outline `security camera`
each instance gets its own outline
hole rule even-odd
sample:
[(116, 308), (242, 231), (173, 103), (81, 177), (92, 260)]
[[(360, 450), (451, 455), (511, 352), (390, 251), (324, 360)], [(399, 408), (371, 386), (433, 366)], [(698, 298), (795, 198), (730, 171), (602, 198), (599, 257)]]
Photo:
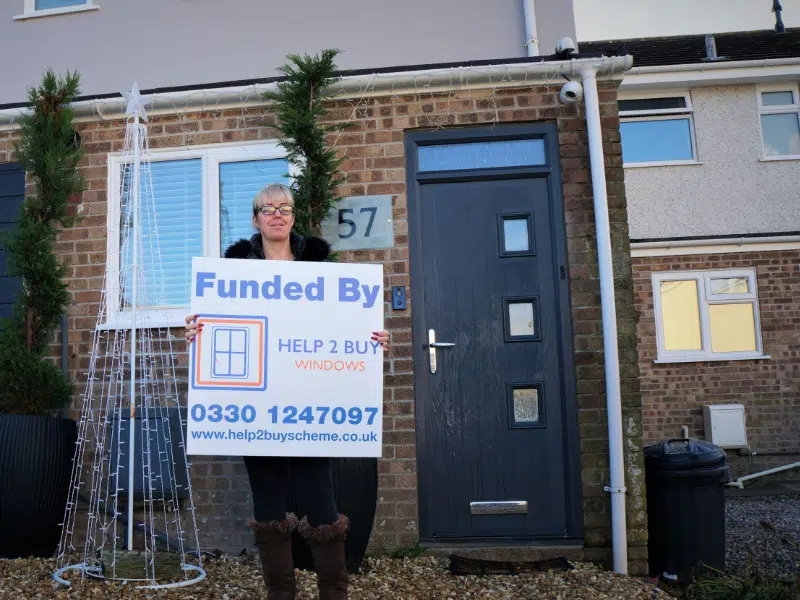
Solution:
[(583, 99), (583, 90), (581, 84), (575, 81), (568, 81), (561, 89), (559, 96), (562, 103), (567, 104), (577, 104)]
[(570, 54), (576, 51), (576, 47), (574, 42), (570, 37), (566, 37), (558, 40), (555, 50), (556, 54), (561, 56), (565, 56)]

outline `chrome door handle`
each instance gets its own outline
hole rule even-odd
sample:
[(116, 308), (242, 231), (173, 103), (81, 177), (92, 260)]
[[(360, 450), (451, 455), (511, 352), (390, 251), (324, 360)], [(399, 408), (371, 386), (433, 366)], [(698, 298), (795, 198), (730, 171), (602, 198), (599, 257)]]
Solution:
[(437, 369), (437, 365), (436, 348), (454, 347), (456, 343), (436, 342), (435, 329), (429, 329), (428, 334), (428, 344), (429, 352), (430, 370), (431, 374), (436, 373)]

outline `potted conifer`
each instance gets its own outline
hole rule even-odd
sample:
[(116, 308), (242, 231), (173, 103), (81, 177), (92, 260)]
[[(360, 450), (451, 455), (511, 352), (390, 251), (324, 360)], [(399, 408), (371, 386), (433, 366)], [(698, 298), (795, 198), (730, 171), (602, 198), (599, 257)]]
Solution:
[(83, 182), (76, 168), (82, 154), (73, 127), (74, 116), (70, 103), (78, 96), (79, 78), (77, 72), (60, 79), (49, 69), (43, 76), (40, 87), (28, 90), (30, 110), (20, 121), (22, 135), (15, 144), (16, 159), (36, 191), (24, 199), (17, 226), (3, 237), (7, 274), (20, 278), (21, 286), (11, 317), (0, 322), (0, 557), (51, 556), (57, 547), (66, 503), (77, 433), (76, 422), (63, 416), (70, 403), (72, 387), (69, 379), (48, 356), (49, 346), (69, 299), (63, 266), (54, 252), (53, 246), (60, 228), (69, 227), (72, 221), (68, 214), (68, 199), (83, 190)]

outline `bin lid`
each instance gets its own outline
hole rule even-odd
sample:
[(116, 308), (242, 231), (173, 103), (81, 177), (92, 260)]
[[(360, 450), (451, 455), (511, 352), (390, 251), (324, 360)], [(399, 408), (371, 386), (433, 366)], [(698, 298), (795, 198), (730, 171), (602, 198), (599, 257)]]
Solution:
[(649, 446), (644, 451), (646, 459), (656, 463), (661, 470), (697, 469), (725, 465), (727, 458), (725, 452), (718, 446), (706, 441), (691, 438), (687, 439), (678, 438), (669, 440)]

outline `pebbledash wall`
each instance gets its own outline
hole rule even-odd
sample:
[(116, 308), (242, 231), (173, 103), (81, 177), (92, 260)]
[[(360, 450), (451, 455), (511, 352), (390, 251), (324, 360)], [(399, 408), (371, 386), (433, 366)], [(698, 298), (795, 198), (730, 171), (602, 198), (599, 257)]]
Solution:
[[(800, 412), (797, 407), (800, 390), (800, 310), (797, 305), (800, 294), (800, 250), (771, 250), (758, 252), (738, 251), (722, 254), (692, 254), (679, 256), (637, 257), (633, 261), (636, 306), (641, 315), (639, 323), (639, 349), (645, 435), (645, 444), (681, 436), (681, 426), (687, 426), (691, 437), (706, 439), (702, 411), (705, 404), (739, 403), (744, 405), (748, 445), (755, 455), (740, 456), (738, 452), (727, 452), (732, 474), (738, 476), (797, 461), (800, 454)], [(755, 268), (761, 329), (765, 359), (669, 364), (655, 364), (657, 348), (651, 277), (652, 272)]]
[[(609, 482), (602, 326), (588, 141), (583, 106), (562, 106), (557, 99), (559, 86), (539, 86), (522, 89), (492, 89), (334, 101), (330, 106), (332, 120), (353, 122), (348, 132), (330, 139), (345, 158), (343, 195), (392, 194), (396, 245), (393, 249), (344, 252), (341, 260), (383, 263), (386, 287), (410, 284), (403, 138), (405, 129), (463, 127), (475, 124), (550, 121), (558, 124), (567, 232), (579, 419), (585, 542), (582, 557), (610, 565), (610, 500), (604, 488)], [(646, 516), (642, 446), (642, 420), (636, 323), (617, 105), (617, 81), (599, 81), (599, 91), (613, 248), (621, 369), (630, 571), (641, 574), (646, 568)], [(66, 264), (73, 301), (69, 309), (69, 368), (77, 381), (87, 365), (91, 331), (95, 324), (106, 257), (107, 216), (107, 152), (120, 151), (124, 137), (124, 121), (99, 119), (78, 125), (86, 153), (80, 167), (88, 187), (73, 207), (84, 217), (76, 227), (62, 232), (56, 248)], [(387, 309), (386, 325), (393, 343), (385, 365), (384, 424), (384, 452), (379, 464), (378, 507), (370, 550), (380, 551), (413, 545), (417, 540), (417, 480), (410, 310), (400, 317)], [(195, 460), (192, 474), (203, 547), (238, 551), (253, 544), (246, 522), (252, 515), (248, 482), (241, 458), (220, 457), (209, 460)], [(152, 116), (149, 120), (150, 145), (155, 148), (275, 139), (274, 117), (266, 107)], [(0, 132), (0, 161), (12, 160), (11, 133)]]

